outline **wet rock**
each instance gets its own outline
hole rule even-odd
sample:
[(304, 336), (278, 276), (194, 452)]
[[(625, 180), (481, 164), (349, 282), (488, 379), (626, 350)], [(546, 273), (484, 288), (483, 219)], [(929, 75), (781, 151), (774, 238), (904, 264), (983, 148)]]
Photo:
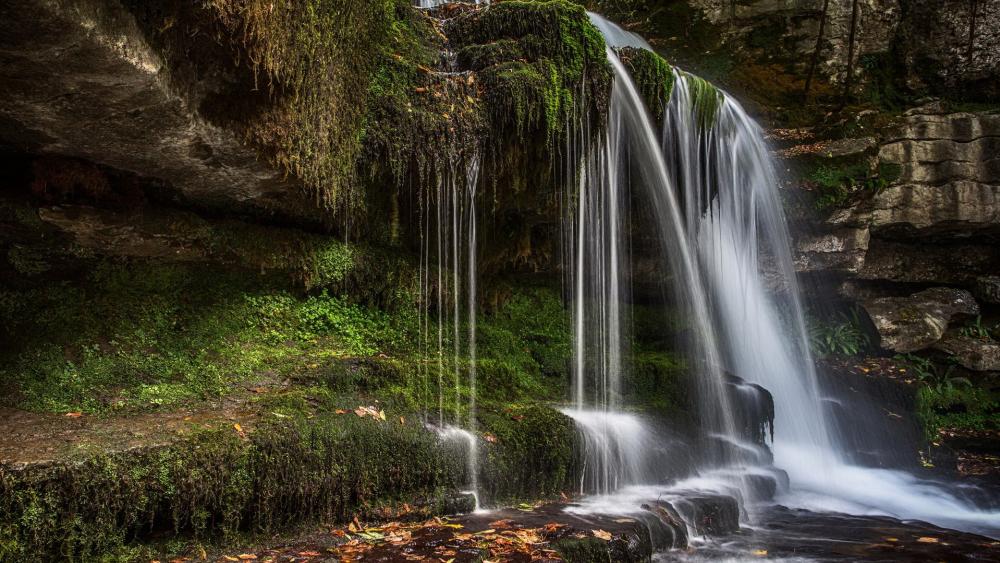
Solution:
[(863, 306), (868, 313), (880, 336), (880, 343), (883, 348), (900, 353), (907, 353), (927, 348), (942, 338), (951, 320), (956, 317), (979, 315), (979, 307), (969, 291), (949, 288), (931, 288), (906, 297), (882, 297), (863, 302)]
[(950, 355), (962, 366), (973, 371), (1000, 371), (1000, 344), (991, 338), (985, 339), (964, 335), (955, 331), (949, 331), (942, 339), (934, 344), (933, 348), (944, 352)]
[(858, 279), (867, 280), (912, 283), (972, 285), (977, 277), (1000, 269), (1000, 253), (995, 252), (995, 246), (987, 243), (973, 243), (966, 239), (950, 240), (917, 238), (912, 240), (871, 239), (867, 252), (862, 259), (863, 265), (857, 273)]
[(734, 497), (721, 495), (704, 495), (692, 494), (674, 502), (677, 511), (689, 523), (693, 526), (697, 534), (709, 536), (719, 536), (739, 531), (739, 505)]

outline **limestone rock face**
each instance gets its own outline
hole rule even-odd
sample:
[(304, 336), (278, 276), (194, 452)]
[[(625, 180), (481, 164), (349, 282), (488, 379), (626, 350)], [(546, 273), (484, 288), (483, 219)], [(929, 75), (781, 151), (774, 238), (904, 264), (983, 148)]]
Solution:
[(865, 264), (865, 259), (869, 244), (870, 235), (868, 229), (844, 227), (836, 229), (832, 232), (800, 239), (796, 244), (795, 265), (796, 269), (801, 272), (818, 271), (834, 271), (851, 274), (857, 274)]
[(966, 336), (954, 331), (949, 331), (941, 340), (934, 344), (933, 348), (944, 352), (954, 357), (963, 367), (975, 371), (1000, 371), (1000, 344), (990, 339), (986, 340), (970, 336)]
[(277, 169), (261, 161), (255, 151), (244, 144), (237, 132), (208, 121), (199, 110), (214, 90), (227, 82), (224, 64), (215, 69), (206, 68), (185, 92), (180, 91), (161, 55), (151, 46), (132, 13), (116, 0), (54, 0), (43, 2), (11, 0), (0, 6), (0, 100), (0, 144), (21, 151), (77, 157), (166, 182), (175, 193), (167, 195), (208, 207), (296, 216), (318, 213), (296, 186)]
[(827, 221), (828, 232), (819, 238), (813, 237), (799, 242), (797, 265), (800, 271), (830, 271), (873, 282), (912, 283), (960, 285), (972, 289), (977, 279), (990, 276), (1000, 270), (1000, 254), (996, 242), (1000, 237), (1000, 158), (1000, 114), (980, 113), (948, 113), (933, 104), (910, 112), (897, 130), (889, 132), (878, 150), (879, 165), (899, 167), (898, 179), (850, 207), (835, 211)]
[(901, 353), (908, 353), (927, 348), (939, 341), (944, 335), (953, 318), (979, 315), (979, 307), (969, 291), (949, 288), (931, 288), (906, 297), (882, 297), (862, 302), (881, 338), (881, 346), (886, 349)]
[(963, 113), (941, 114), (916, 112), (907, 117), (903, 125), (879, 150), (879, 162), (900, 167), (899, 181), (858, 205), (835, 214), (829, 221), (834, 224), (866, 225), (875, 230), (899, 227), (917, 230), (1000, 229), (1000, 161), (995, 156), (1000, 150), (1000, 115)]

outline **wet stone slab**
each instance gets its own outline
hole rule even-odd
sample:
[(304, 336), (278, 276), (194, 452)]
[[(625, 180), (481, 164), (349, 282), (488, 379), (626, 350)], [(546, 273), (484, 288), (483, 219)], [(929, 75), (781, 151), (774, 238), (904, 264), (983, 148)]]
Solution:
[(629, 516), (581, 515), (565, 512), (572, 502), (533, 505), (417, 522), (366, 526), (360, 522), (299, 537), (282, 544), (243, 553), (213, 554), (212, 561), (248, 560), (274, 562), (307, 561), (370, 561), (381, 562), (426, 561), (447, 563), (482, 562), (610, 561), (617, 562), (654, 561), (779, 560), (790, 561), (1000, 561), (1000, 543), (985, 537), (953, 531), (918, 522), (903, 522), (885, 517), (822, 514), (774, 506), (756, 514), (754, 526), (740, 528), (729, 518), (727, 497), (704, 495), (688, 498), (699, 516), (712, 525), (687, 529), (682, 519), (689, 517), (664, 500), (651, 501)]

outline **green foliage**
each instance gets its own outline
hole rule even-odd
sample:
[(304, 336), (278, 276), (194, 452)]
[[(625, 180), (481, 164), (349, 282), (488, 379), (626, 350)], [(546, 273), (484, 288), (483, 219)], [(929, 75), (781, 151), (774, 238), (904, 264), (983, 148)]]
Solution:
[(940, 430), (946, 428), (962, 430), (1000, 430), (1000, 403), (994, 395), (987, 390), (973, 386), (971, 382), (964, 378), (945, 377), (932, 379), (917, 391), (917, 412), (928, 440), (936, 439)]
[(981, 316), (977, 315), (975, 319), (969, 324), (959, 329), (960, 334), (967, 337), (983, 340), (990, 340), (997, 328), (996, 324), (991, 328), (983, 325)]
[(899, 177), (901, 170), (897, 164), (881, 163), (874, 173), (866, 164), (857, 163), (844, 166), (819, 165), (808, 177), (818, 187), (818, 195), (815, 202), (817, 210), (822, 211), (844, 206), (849, 200), (858, 195), (876, 193), (887, 187)]
[(4, 292), (4, 326), (11, 340), (0, 369), (0, 381), (16, 390), (4, 402), (35, 410), (96, 412), (154, 405), (165, 406), (184, 401), (217, 397), (226, 392), (233, 382), (246, 380), (268, 370), (286, 374), (309, 357), (320, 358), (332, 355), (367, 355), (406, 349), (412, 342), (416, 323), (413, 308), (401, 308), (392, 313), (359, 305), (324, 291), (309, 297), (290, 292), (270, 279), (194, 265), (156, 265), (109, 261), (101, 263), (82, 285), (48, 284), (29, 290)]
[(833, 318), (822, 320), (813, 320), (809, 328), (810, 348), (818, 357), (826, 357), (835, 355), (854, 356), (871, 347), (871, 342), (863, 327), (857, 311), (855, 309), (850, 316), (842, 312)]

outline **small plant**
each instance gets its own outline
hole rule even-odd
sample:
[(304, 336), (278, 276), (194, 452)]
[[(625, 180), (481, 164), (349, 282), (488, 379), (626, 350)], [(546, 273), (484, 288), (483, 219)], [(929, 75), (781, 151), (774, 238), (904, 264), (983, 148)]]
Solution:
[(850, 315), (842, 313), (826, 322), (813, 322), (809, 332), (811, 350), (820, 357), (826, 357), (835, 355), (854, 356), (864, 351), (870, 344), (868, 337), (861, 327), (860, 319), (856, 310)]
[(979, 339), (980, 340), (991, 340), (992, 332), (997, 327), (989, 328), (983, 325), (981, 316), (977, 316), (971, 324), (961, 328), (959, 332), (962, 336)]
[(883, 163), (874, 171), (862, 164), (851, 165), (841, 168), (825, 165), (820, 166), (812, 172), (809, 179), (817, 186), (819, 194), (815, 202), (816, 209), (821, 211), (845, 205), (855, 194), (866, 193), (878, 193), (887, 187), (900, 176), (901, 169), (899, 165)]

